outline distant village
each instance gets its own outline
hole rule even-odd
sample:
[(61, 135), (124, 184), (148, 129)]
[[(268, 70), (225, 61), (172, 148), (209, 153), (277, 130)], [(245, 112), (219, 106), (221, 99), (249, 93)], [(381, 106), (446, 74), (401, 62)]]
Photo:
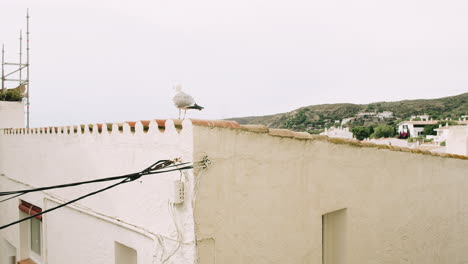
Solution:
[(455, 154), (468, 156), (468, 115), (461, 116), (456, 120), (449, 119), (439, 120), (434, 120), (428, 114), (411, 116), (408, 120), (401, 121), (395, 127), (390, 125), (378, 125), (374, 127), (357, 126), (352, 128), (348, 125), (356, 120), (379, 121), (394, 119), (393, 112), (387, 111), (381, 112), (360, 112), (354, 117), (346, 118), (341, 121), (336, 120), (335, 125), (325, 129), (320, 135), (336, 138), (355, 139), (369, 142), (377, 144), (389, 145), (426, 150), (432, 152)]

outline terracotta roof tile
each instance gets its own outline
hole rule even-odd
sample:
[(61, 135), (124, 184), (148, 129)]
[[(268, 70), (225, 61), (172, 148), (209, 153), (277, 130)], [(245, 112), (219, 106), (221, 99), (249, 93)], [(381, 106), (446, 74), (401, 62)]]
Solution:
[(36, 264), (36, 262), (35, 262), (29, 258), (27, 259), (21, 260), (16, 263), (20, 264)]
[(140, 122), (142, 123), (143, 127), (149, 127), (149, 125), (151, 121), (152, 120), (141, 120)]
[(157, 123), (158, 127), (162, 128), (166, 127), (165, 126), (166, 119), (155, 119), (156, 123)]
[(126, 123), (132, 128), (134, 128), (136, 123), (138, 122), (134, 121), (127, 121), (124, 123)]

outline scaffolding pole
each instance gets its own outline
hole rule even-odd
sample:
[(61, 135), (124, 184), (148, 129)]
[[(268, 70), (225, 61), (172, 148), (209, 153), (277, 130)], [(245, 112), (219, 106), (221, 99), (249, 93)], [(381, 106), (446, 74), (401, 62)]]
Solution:
[(22, 72), (22, 30), (20, 30), (19, 45), (19, 62), (20, 66), (18, 70), (19, 72), (19, 86), (21, 86)]
[(26, 97), (27, 117), (27, 121), (26, 128), (30, 128), (30, 102), (29, 98), (30, 92), (30, 78), (29, 74), (30, 70), (29, 63), (29, 54), (30, 50), (29, 43), (30, 42), (29, 21), (30, 16), (29, 15), (29, 9), (27, 9), (26, 21), (27, 23), (27, 30), (26, 34), (27, 40), (26, 45), (26, 49), (27, 55), (26, 53), (27, 76), (26, 75), (27, 83), (27, 92)]
[[(26, 101), (26, 127), (29, 128), (30, 126), (30, 90), (30, 75), (29, 66), (30, 61), (29, 57), (30, 51), (30, 45), (29, 17), (29, 9), (27, 9), (26, 20), (26, 61), (27, 62), (23, 63), (23, 43), (22, 45), (23, 35), (22, 30), (20, 30), (19, 42), (19, 63), (15, 63), (5, 62), (5, 49), (4, 44), (2, 44), (1, 65), (1, 88), (3, 92), (6, 89), (5, 82), (18, 82), (18, 89), (21, 95), (23, 84), (26, 88), (26, 96), (21, 99)], [(5, 66), (18, 66), (18, 68), (10, 72), (5, 75)], [(16, 74), (14, 73), (18, 73), (18, 78), (5, 78), (11, 75)], [(23, 70), (26, 70), (26, 77), (24, 80)]]
[(5, 87), (4, 84), (4, 64), (5, 66), (4, 58), (4, 44), (2, 44), (2, 63), (1, 68), (2, 72), (1, 83), (2, 91), (3, 91)]

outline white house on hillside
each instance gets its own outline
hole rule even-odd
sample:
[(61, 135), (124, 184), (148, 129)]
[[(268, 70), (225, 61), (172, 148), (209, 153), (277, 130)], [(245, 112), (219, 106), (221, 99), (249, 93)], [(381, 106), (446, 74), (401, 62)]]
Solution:
[(384, 111), (382, 112), (377, 114), (377, 117), (381, 119), (383, 119), (392, 118), (393, 116), (393, 112), (389, 111)]
[(439, 128), (433, 129), (436, 131), (437, 135), (435, 136), (427, 136), (427, 138), (433, 138), (434, 142), (435, 143), (439, 144), (446, 141), (448, 137), (450, 126), (449, 127), (447, 122), (446, 126), (443, 126), (439, 125)]
[(411, 137), (415, 137), (420, 136), (423, 134), (424, 128), (425, 126), (430, 125), (434, 125), (438, 123), (438, 121), (436, 120), (431, 120), (429, 121), (404, 121), (398, 124), (398, 133), (409, 133), (410, 138)]
[[(435, 125), (442, 121), (440, 120), (427, 120), (425, 121), (404, 121), (399, 123), (398, 126), (398, 133), (409, 133), (410, 138), (411, 137), (415, 137), (420, 136), (423, 134), (424, 128), (425, 126), (430, 125)], [(455, 121), (460, 125), (468, 125), (468, 121), (464, 120), (460, 120), (462, 121)], [(440, 133), (441, 139), (438, 141), (444, 141), (442, 140), (445, 136), (444, 133), (441, 129)], [(442, 129), (446, 128), (440, 127), (438, 128)]]
[(342, 138), (349, 139), (353, 139), (353, 133), (349, 131), (349, 127), (341, 128), (343, 127), (332, 127), (328, 129), (326, 128), (325, 127), (325, 131), (319, 134), (321, 135), (325, 135), (329, 137), (336, 138)]
[(426, 114), (422, 115), (411, 116), (410, 121), (413, 121), (415, 119), (420, 119), (420, 121), (428, 121), (430, 120), (430, 116)]

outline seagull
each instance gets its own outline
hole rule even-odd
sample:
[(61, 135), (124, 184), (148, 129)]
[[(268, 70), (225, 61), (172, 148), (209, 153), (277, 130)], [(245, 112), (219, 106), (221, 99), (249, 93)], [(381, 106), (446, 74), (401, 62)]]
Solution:
[(193, 109), (202, 110), (204, 107), (197, 105), (194, 100), (192, 96), (183, 92), (182, 91), (182, 87), (181, 85), (177, 85), (173, 88), (177, 91), (176, 92), (175, 96), (173, 97), (173, 101), (175, 105), (179, 110), (179, 119), (180, 121), (181, 110), (184, 110), (184, 118), (185, 120), (186, 110), (189, 109)]

